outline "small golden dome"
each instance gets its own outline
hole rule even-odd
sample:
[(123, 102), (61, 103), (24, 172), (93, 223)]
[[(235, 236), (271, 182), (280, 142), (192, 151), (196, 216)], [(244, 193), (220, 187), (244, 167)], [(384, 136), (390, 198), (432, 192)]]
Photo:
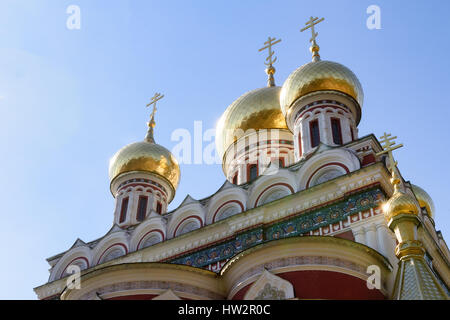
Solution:
[[(292, 73), (284, 83), (282, 89), (280, 96), (280, 102), (283, 114), (286, 116), (293, 103), (298, 99), (307, 94), (318, 91), (338, 91), (347, 94), (356, 100), (361, 108), (363, 103), (363, 89), (356, 75), (348, 68), (338, 63), (330, 61), (323, 61), (319, 60), (308, 63), (300, 67)], [(356, 119), (358, 123), (360, 119)]]
[(216, 148), (219, 155), (222, 159), (226, 149), (245, 134), (239, 134), (240, 128), (244, 132), (250, 129), (258, 130), (265, 129), (288, 129), (283, 115), (280, 108), (279, 96), (281, 88), (274, 86), (254, 90), (246, 93), (232, 103), (226, 110), (218, 122), (216, 129)]
[(405, 193), (400, 191), (396, 191), (392, 197), (388, 201), (384, 206), (383, 209), (385, 212), (385, 214), (389, 219), (395, 216), (402, 214), (409, 214), (418, 215), (419, 211), (418, 205), (415, 199), (411, 196)]
[(179, 182), (180, 174), (180, 169), (177, 161), (170, 151), (160, 145), (147, 141), (143, 141), (130, 144), (121, 149), (110, 159), (109, 172), (109, 176), (111, 182), (122, 173), (137, 171), (153, 173), (160, 176), (168, 181), (175, 192)]
[(424, 207), (428, 210), (427, 211), (432, 218), (434, 218), (435, 209), (434, 204), (432, 199), (427, 192), (418, 186), (412, 184), (412, 189), (416, 197), (419, 202), (420, 207)]

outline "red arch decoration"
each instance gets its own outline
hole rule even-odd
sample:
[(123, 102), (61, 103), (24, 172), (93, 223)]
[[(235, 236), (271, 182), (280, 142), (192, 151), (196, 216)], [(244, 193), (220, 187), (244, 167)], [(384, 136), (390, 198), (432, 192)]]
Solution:
[(193, 218), (197, 219), (200, 223), (200, 227), (203, 227), (203, 222), (200, 217), (199, 217), (195, 215), (190, 215), (192, 216), (189, 216), (185, 218), (181, 221), (178, 224), (173, 233), (173, 237), (176, 237), (176, 234), (178, 229), (183, 222), (191, 218)]
[(123, 243), (116, 243), (110, 246), (106, 249), (103, 252), (97, 261), (96, 265), (97, 264), (98, 264), (101, 260), (104, 254), (111, 248), (117, 245), (120, 246), (122, 246), (125, 250), (125, 256), (128, 252), (128, 248), (127, 250), (126, 244), (125, 246)]
[(162, 241), (166, 240), (165, 239), (164, 234), (160, 229), (153, 229), (149, 231), (143, 236), (142, 236), (137, 245), (136, 250), (139, 250), (140, 249), (140, 245), (143, 239), (149, 234), (153, 232), (157, 232), (161, 234)]
[(278, 185), (282, 185), (288, 187), (292, 195), (294, 192), (294, 190), (289, 184), (285, 183), (275, 183), (266, 188), (260, 193), (255, 202), (254, 207), (257, 207), (259, 201), (262, 195), (269, 189), (273, 187)]
[(89, 268), (89, 262), (87, 258), (82, 256), (78, 257), (77, 257), (70, 261), (65, 267), (62, 271), (59, 276), (60, 279), (66, 270), (68, 266), (69, 266), (75, 261), (80, 259), (85, 261), (87, 265), (87, 268)]
[(346, 171), (346, 173), (350, 173), (350, 171), (344, 164), (337, 162), (331, 162), (321, 166), (314, 171), (310, 176), (308, 179), (306, 186), (306, 188), (309, 188), (309, 185), (313, 176), (321, 169), (328, 166), (336, 165), (341, 167), (345, 169)]
[(244, 207), (242, 203), (240, 201), (236, 200), (232, 200), (228, 201), (222, 204), (215, 212), (212, 219), (212, 223), (214, 223), (216, 218), (217, 213), (219, 212), (221, 208), (225, 206), (226, 204), (231, 203), (238, 203), (241, 208), (242, 212), (244, 211)]

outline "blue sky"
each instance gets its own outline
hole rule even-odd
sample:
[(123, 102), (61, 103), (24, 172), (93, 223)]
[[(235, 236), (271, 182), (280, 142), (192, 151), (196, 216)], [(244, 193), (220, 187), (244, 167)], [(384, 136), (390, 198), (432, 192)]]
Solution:
[[(69, 248), (78, 237), (88, 242), (104, 235), (112, 225), (114, 202), (109, 190), (108, 159), (123, 145), (144, 139), (149, 112), (144, 106), (156, 91), (165, 93), (157, 114), (156, 141), (170, 149), (177, 143), (169, 138), (174, 129), (183, 128), (193, 132), (194, 121), (201, 120), (205, 130), (213, 127), (227, 106), (245, 92), (265, 85), (264, 56), (258, 50), (269, 35), (283, 40), (275, 49), (277, 58), (275, 79), (280, 86), (292, 71), (310, 60), (309, 34), (299, 33), (300, 29), (311, 15), (325, 18), (318, 28), (322, 59), (340, 62), (354, 71), (363, 85), (365, 98), (359, 130), (361, 136), (372, 133), (379, 137), (386, 131), (397, 135), (405, 147), (395, 152), (401, 172), (408, 179), (424, 188), (434, 199), (436, 207), (436, 225), (450, 241), (450, 204), (448, 200), (450, 175), (448, 168), (450, 132), (449, 125), (450, 111), (444, 94), (450, 90), (450, 48), (448, 15), (450, 3), (442, 1), (283, 1), (201, 1), (3, 0), (0, 4), (0, 171), (1, 222), (0, 243), (3, 258), (0, 267), (0, 299), (36, 299), (32, 288), (47, 282), (49, 267), (45, 259)], [(181, 165), (181, 184), (169, 209), (176, 208), (188, 193), (195, 198), (203, 198), (215, 192), (223, 183), (224, 177), (219, 165)], [(368, 30), (366, 8), (373, 3), (381, 8), (381, 30)], [(66, 26), (68, 5), (78, 5), (81, 10), (81, 30), (69, 30)]]

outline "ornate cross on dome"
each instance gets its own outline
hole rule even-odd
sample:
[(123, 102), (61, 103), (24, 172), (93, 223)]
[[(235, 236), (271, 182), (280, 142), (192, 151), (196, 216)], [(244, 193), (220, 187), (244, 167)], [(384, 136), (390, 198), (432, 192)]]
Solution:
[(319, 49), (320, 49), (316, 42), (316, 37), (317, 39), (318, 34), (315, 30), (314, 26), (323, 21), (324, 21), (324, 18), (319, 19), (318, 17), (314, 18), (311, 16), (309, 21), (305, 22), (306, 27), (305, 27), (299, 31), (303, 32), (308, 29), (311, 29), (312, 36), (310, 40), (310, 41), (313, 45), (309, 48), (313, 54), (313, 61), (317, 61), (320, 60)]
[(151, 98), (151, 102), (145, 106), (148, 107), (152, 105), (153, 105), (153, 109), (151, 114), (150, 117), (152, 119), (153, 119), (155, 114), (157, 110), (156, 106), (156, 102), (163, 98), (164, 96), (159, 93), (155, 93), (155, 95)]
[(273, 75), (275, 72), (275, 68), (273, 67), (273, 63), (276, 62), (277, 58), (276, 56), (273, 60), (274, 51), (272, 51), (272, 46), (281, 42), (281, 39), (272, 38), (269, 36), (267, 41), (264, 43), (264, 47), (258, 50), (260, 52), (263, 50), (268, 49), (268, 56), (266, 60), (265, 65), (267, 66), (266, 71), (268, 75), (268, 86), (270, 87), (275, 86), (275, 83)]
[(391, 134), (384, 133), (384, 135), (380, 137), (380, 142), (385, 144), (381, 146), (383, 147), (383, 151), (376, 154), (378, 156), (382, 155), (387, 153), (389, 158), (389, 168), (388, 168), (392, 175), (392, 183), (395, 185), (399, 183), (400, 182), (395, 171), (396, 166), (398, 165), (397, 161), (394, 160), (392, 151), (393, 151), (399, 148), (403, 147), (403, 144), (396, 145), (395, 139), (397, 139), (397, 136), (392, 137)]
[(274, 51), (272, 51), (272, 46), (282, 41), (281, 40), (281, 39), (276, 40), (276, 38), (272, 38), (269, 36), (267, 41), (263, 44), (265, 45), (263, 48), (259, 49), (259, 53), (260, 52), (263, 50), (268, 49), (268, 56), (265, 60), (270, 62), (266, 63), (266, 62), (264, 63), (268, 66), (272, 66), (273, 63), (276, 62), (277, 58), (276, 56), (273, 60), (272, 57), (274, 55)]
[(145, 139), (146, 141), (154, 143), (153, 130), (155, 126), (154, 116), (157, 110), (156, 106), (156, 102), (162, 99), (164, 96), (159, 93), (155, 93), (155, 95), (151, 98), (151, 102), (145, 106), (148, 107), (152, 105), (153, 105), (153, 109), (151, 114), (150, 117), (150, 121), (148, 122), (148, 126), (149, 128)]

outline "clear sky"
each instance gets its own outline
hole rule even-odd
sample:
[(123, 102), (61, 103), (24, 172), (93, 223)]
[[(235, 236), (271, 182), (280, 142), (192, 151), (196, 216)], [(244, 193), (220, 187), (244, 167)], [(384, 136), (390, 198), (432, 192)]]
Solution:
[[(226, 107), (246, 91), (265, 86), (264, 55), (257, 52), (269, 35), (283, 39), (275, 48), (277, 58), (275, 79), (280, 86), (292, 71), (310, 60), (309, 35), (298, 31), (312, 14), (326, 19), (317, 29), (322, 59), (340, 62), (354, 71), (363, 85), (365, 98), (359, 130), (360, 136), (373, 133), (378, 137), (386, 131), (397, 135), (405, 147), (395, 152), (403, 176), (421, 186), (433, 197), (436, 207), (436, 225), (450, 242), (449, 165), (450, 113), (445, 94), (450, 92), (450, 50), (449, 23), (450, 1), (383, 1), (379, 0), (315, 1), (266, 1), (260, 0), (196, 1), (2, 0), (0, 6), (0, 161), (1, 232), (0, 299), (36, 299), (33, 288), (47, 282), (49, 266), (45, 259), (68, 249), (78, 237), (87, 242), (103, 236), (112, 226), (114, 202), (109, 190), (108, 160), (121, 146), (144, 139), (149, 112), (144, 106), (157, 90), (166, 96), (159, 104), (155, 133), (157, 142), (171, 149), (177, 144), (170, 137), (174, 130), (184, 128), (193, 133), (194, 121), (202, 121), (203, 131), (213, 128)], [(198, 199), (211, 195), (223, 184), (224, 176), (219, 165), (182, 164), (181, 183), (170, 209), (176, 208), (187, 194)], [(381, 30), (369, 30), (366, 25), (368, 5), (377, 4), (381, 10)], [(81, 11), (81, 25), (79, 31), (66, 28), (68, 5), (78, 5)]]

